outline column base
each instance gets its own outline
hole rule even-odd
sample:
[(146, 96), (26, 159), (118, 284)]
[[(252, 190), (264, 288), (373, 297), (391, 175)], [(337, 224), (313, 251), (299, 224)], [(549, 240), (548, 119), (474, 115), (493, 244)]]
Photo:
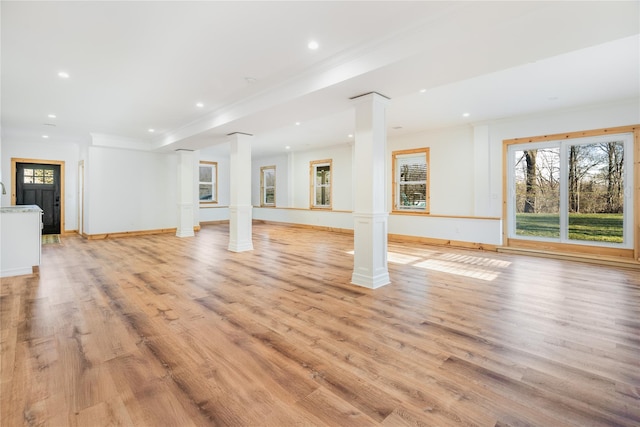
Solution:
[(387, 220), (388, 216), (387, 212), (371, 213), (356, 212), (353, 214), (354, 220), (354, 268), (352, 276), (352, 283), (356, 285), (374, 289), (390, 283), (387, 262)]
[(187, 229), (187, 231), (177, 230), (176, 235), (176, 237), (181, 237), (179, 238), (186, 237), (194, 237), (195, 235), (195, 233), (192, 228), (190, 233)]
[(254, 249), (252, 244), (251, 242), (237, 243), (231, 243), (230, 241), (228, 248), (229, 251), (235, 252), (239, 252), (250, 251)]
[(351, 283), (358, 286), (365, 287), (371, 289), (375, 289), (390, 284), (390, 278), (388, 273), (372, 277), (370, 276), (357, 273), (353, 273)]
[(178, 226), (176, 232), (176, 237), (192, 237), (195, 235), (194, 231), (193, 208), (193, 203), (178, 203)]
[(230, 238), (228, 248), (229, 251), (236, 252), (241, 252), (253, 250), (252, 237), (252, 211), (253, 207), (250, 204), (245, 206), (229, 206), (229, 212), (230, 216), (229, 220), (230, 232)]

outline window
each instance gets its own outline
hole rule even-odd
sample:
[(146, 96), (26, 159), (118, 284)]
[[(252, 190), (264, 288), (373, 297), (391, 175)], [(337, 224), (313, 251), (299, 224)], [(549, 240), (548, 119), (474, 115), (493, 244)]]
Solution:
[(632, 200), (632, 175), (628, 170), (633, 163), (633, 135), (629, 133), (616, 134), (552, 141), (520, 143), (508, 146), (508, 193), (507, 200), (508, 238), (515, 239), (627, 248), (632, 248), (633, 205)]
[(199, 167), (199, 199), (200, 203), (217, 203), (217, 162), (201, 161)]
[(311, 189), (311, 208), (318, 208), (331, 209), (332, 181), (331, 176), (332, 160), (328, 160), (310, 161)]
[(23, 179), (23, 184), (45, 184), (54, 185), (54, 169), (32, 168), (26, 168), (22, 171), (24, 172)]
[(265, 166), (261, 168), (261, 179), (260, 183), (261, 187), (261, 206), (275, 207), (276, 181), (276, 166)]
[(393, 181), (393, 210), (396, 212), (429, 213), (430, 208), (429, 197), (429, 148), (423, 148), (409, 150), (395, 151), (392, 153)]

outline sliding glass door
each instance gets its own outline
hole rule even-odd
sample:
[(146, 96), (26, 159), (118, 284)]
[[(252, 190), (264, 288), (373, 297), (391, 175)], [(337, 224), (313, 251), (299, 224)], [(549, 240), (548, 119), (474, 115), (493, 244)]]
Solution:
[(508, 146), (507, 156), (508, 172), (507, 203), (508, 235), (510, 239), (536, 240), (552, 242), (595, 245), (628, 248), (633, 247), (632, 237), (633, 215), (633, 173), (633, 133), (620, 134), (562, 140), (513, 144)]

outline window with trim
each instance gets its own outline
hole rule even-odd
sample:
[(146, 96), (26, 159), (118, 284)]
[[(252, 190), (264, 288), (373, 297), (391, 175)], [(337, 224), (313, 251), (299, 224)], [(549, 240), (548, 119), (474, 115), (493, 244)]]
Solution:
[(266, 207), (275, 207), (276, 193), (276, 166), (265, 166), (260, 169), (260, 180), (261, 192), (261, 206)]
[(217, 203), (217, 162), (205, 161), (200, 161), (199, 168), (199, 200), (201, 204)]
[(428, 214), (430, 209), (429, 178), (429, 148), (416, 149), (396, 151), (392, 152), (393, 184), (393, 211), (398, 212), (407, 212)]
[(332, 169), (332, 159), (326, 160), (310, 161), (311, 200), (310, 202), (311, 208), (327, 209), (331, 209), (332, 187), (332, 179), (331, 175)]

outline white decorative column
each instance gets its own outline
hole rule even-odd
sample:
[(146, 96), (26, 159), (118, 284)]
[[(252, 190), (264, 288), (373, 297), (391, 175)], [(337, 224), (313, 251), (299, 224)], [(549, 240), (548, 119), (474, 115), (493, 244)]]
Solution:
[(229, 208), (230, 222), (230, 239), (228, 249), (229, 251), (238, 252), (253, 250), (252, 239), (252, 216), (251, 193), (251, 143), (252, 135), (240, 133), (233, 133), (229, 135), (230, 141), (230, 204)]
[(185, 150), (176, 150), (178, 155), (178, 184), (177, 188), (178, 194), (178, 224), (176, 234), (177, 237), (190, 237), (194, 236), (194, 155), (193, 151)]
[(386, 210), (385, 186), (386, 128), (385, 109), (389, 99), (377, 93), (369, 93), (352, 99), (355, 110), (356, 127), (355, 131), (354, 168), (355, 179), (354, 194), (354, 270), (352, 276), (352, 284), (374, 289), (390, 283), (387, 264), (387, 228), (388, 214)]

